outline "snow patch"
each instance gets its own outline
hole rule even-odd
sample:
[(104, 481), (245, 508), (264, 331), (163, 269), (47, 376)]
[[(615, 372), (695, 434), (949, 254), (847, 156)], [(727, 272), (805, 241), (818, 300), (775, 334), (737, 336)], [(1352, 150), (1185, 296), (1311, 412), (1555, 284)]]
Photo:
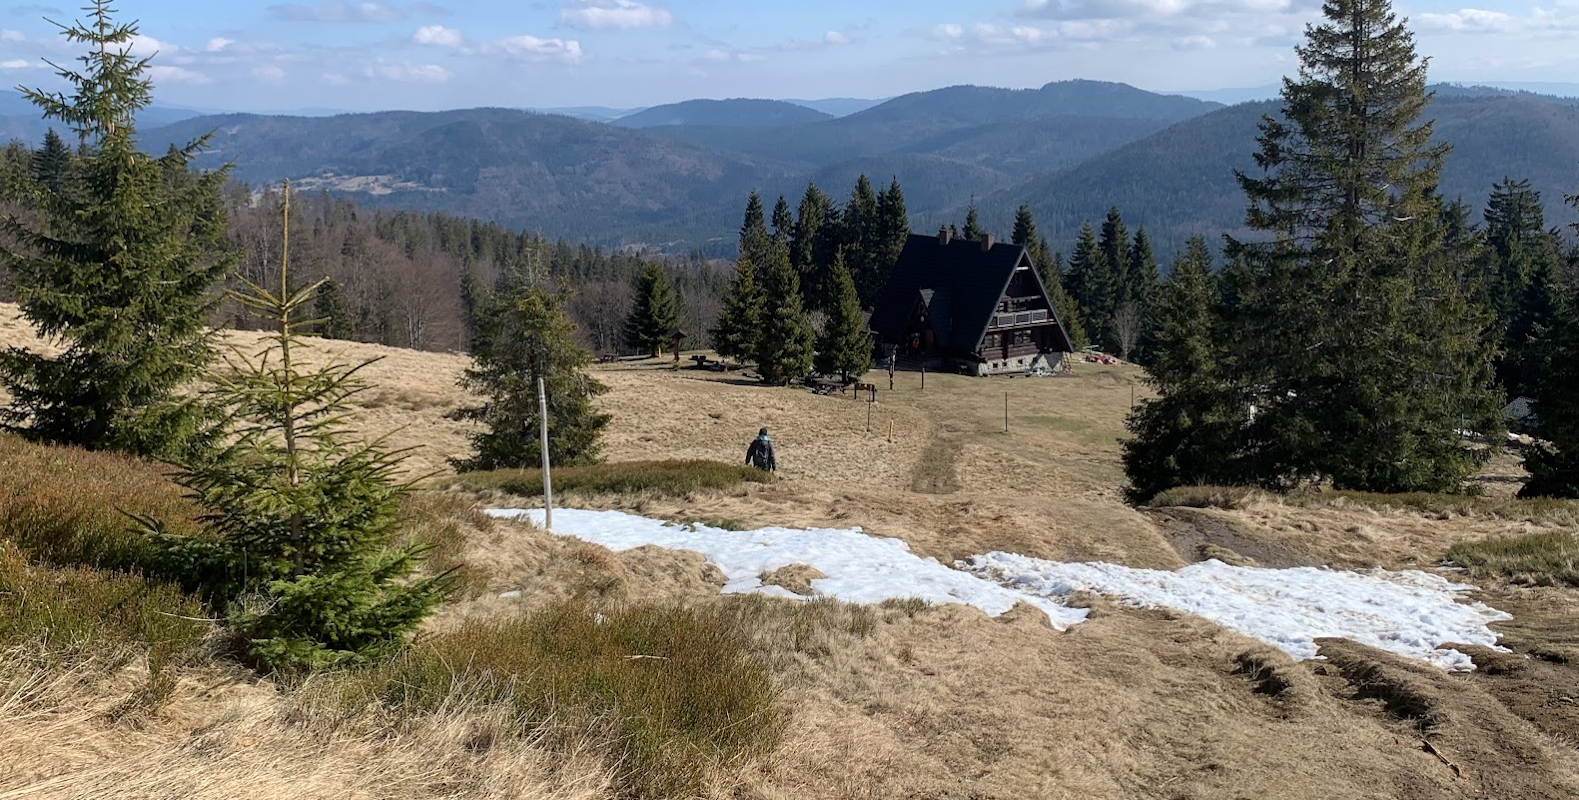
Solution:
[[(1055, 629), (1062, 630), (1086, 620), (1088, 610), (1067, 607), (1061, 601), (1077, 590), (1099, 593), (1136, 607), (1164, 607), (1201, 616), (1221, 626), (1278, 647), (1297, 659), (1317, 659), (1316, 637), (1345, 638), (1456, 671), (1473, 670), (1469, 656), (1440, 646), (1445, 643), (1475, 644), (1500, 649), (1489, 625), (1512, 616), (1480, 603), (1459, 603), (1458, 595), (1473, 588), (1421, 571), (1359, 573), (1318, 568), (1273, 569), (1232, 566), (1213, 560), (1170, 571), (1138, 569), (1103, 563), (1061, 563), (998, 552), (976, 557), (953, 568), (911, 552), (902, 540), (864, 535), (861, 530), (768, 528), (740, 533), (697, 524), (677, 524), (618, 512), (558, 509), (553, 531), (621, 551), (648, 545), (699, 552), (727, 575), (726, 593), (758, 593), (793, 599), (806, 599), (779, 586), (763, 585), (758, 576), (795, 563), (813, 566), (827, 576), (810, 581), (815, 593), (854, 603), (873, 604), (887, 599), (915, 597), (938, 603), (964, 603), (996, 616), (1025, 601), (1044, 611)], [(543, 522), (542, 510), (488, 510), (492, 517)]]
[[(814, 566), (828, 577), (811, 580), (814, 592), (853, 603), (874, 604), (889, 599), (918, 598), (937, 603), (964, 603), (996, 616), (1022, 601), (1044, 610), (1054, 628), (1062, 630), (1087, 618), (1087, 610), (1066, 607), (1050, 597), (1027, 594), (912, 553), (902, 540), (865, 535), (859, 530), (768, 528), (745, 532), (729, 531), (698, 524), (680, 525), (619, 512), (555, 509), (554, 532), (622, 551), (648, 545), (699, 552), (724, 572), (728, 580), (724, 593), (758, 593), (794, 599), (806, 599), (778, 586), (763, 586), (758, 575), (796, 563)], [(541, 526), (543, 510), (488, 510), (490, 516), (507, 519), (527, 518)]]
[(1341, 637), (1456, 671), (1473, 670), (1473, 661), (1462, 652), (1438, 647), (1444, 643), (1478, 644), (1497, 649), (1497, 635), (1486, 626), (1512, 616), (1481, 603), (1458, 603), (1457, 595), (1474, 587), (1453, 583), (1440, 576), (1418, 571), (1391, 572), (1378, 569), (1364, 573), (1315, 568), (1273, 569), (1231, 566), (1213, 559), (1174, 571), (1136, 569), (1103, 563), (1058, 563), (997, 551), (960, 565), (976, 574), (1034, 595), (1056, 599), (1080, 590), (1115, 596), (1123, 603), (1141, 607), (1164, 607), (1201, 616), (1226, 628), (1272, 644), (1297, 659), (1317, 658), (1316, 637)]

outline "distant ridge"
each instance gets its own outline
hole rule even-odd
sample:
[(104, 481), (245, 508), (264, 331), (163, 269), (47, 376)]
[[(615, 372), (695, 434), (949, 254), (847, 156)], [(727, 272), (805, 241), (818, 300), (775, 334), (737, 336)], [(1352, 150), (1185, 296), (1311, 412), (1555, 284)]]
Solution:
[(613, 125), (630, 128), (651, 128), (675, 126), (764, 127), (803, 125), (834, 119), (833, 115), (791, 102), (775, 100), (737, 98), (720, 100), (701, 99), (653, 107), (612, 120)]

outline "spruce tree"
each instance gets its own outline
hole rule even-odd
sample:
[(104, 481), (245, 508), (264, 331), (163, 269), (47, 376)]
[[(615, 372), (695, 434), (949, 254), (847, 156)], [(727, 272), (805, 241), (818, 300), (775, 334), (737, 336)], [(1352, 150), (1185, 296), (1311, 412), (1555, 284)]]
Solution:
[(815, 365), (818, 372), (825, 375), (839, 375), (848, 383), (853, 375), (857, 379), (870, 368), (873, 344), (853, 281), (840, 254), (835, 259), (832, 271), (833, 291), (822, 333), (817, 340)]
[(774, 247), (762, 272), (764, 300), (761, 329), (756, 344), (756, 360), (759, 373), (765, 382), (774, 385), (785, 385), (808, 374), (812, 366), (814, 332), (802, 305), (798, 277), (790, 263), (787, 249)]
[(756, 191), (752, 191), (749, 196), (739, 236), (739, 256), (757, 264), (763, 264), (773, 243), (773, 238), (768, 232), (766, 219), (760, 195)]
[[(880, 262), (886, 251), (880, 244), (879, 200), (867, 176), (862, 173), (841, 216), (841, 245), (846, 264), (856, 285), (863, 305), (868, 306), (874, 303), (881, 288), (879, 281), (892, 265), (883, 266)], [(832, 288), (831, 281), (823, 289), (830, 292)], [(840, 251), (836, 248), (831, 255), (836, 256)], [(828, 265), (831, 271), (831, 259)]]
[(543, 377), (548, 403), (550, 460), (554, 465), (573, 466), (597, 462), (600, 436), (612, 417), (594, 410), (591, 399), (607, 389), (585, 372), (593, 356), (577, 344), (575, 328), (556, 298), (539, 285), (527, 285), (502, 292), (489, 303), (473, 354), (474, 362), (464, 373), (459, 385), (485, 398), (483, 404), (456, 410), (450, 418), (484, 425), (486, 429), (470, 436), (475, 456), (451, 461), (459, 472), (541, 466), (540, 424), (537, 379)]
[(87, 45), (81, 68), (58, 70), (72, 93), (24, 92), (47, 118), (63, 121), (84, 143), (68, 171), (70, 179), (51, 187), (54, 173), (12, 174), (3, 188), (12, 208), (0, 214), (0, 267), (10, 269), (22, 313), (42, 337), (60, 345), (60, 355), (47, 356), (13, 347), (0, 356), (0, 380), (12, 397), (0, 420), (29, 439), (173, 458), (203, 443), (206, 414), (200, 402), (180, 399), (176, 392), (199, 376), (214, 354), (207, 316), (218, 294), (211, 290), (234, 260), (223, 249), (227, 222), (218, 195), (227, 177), (223, 169), (186, 180), (170, 180), (172, 174), (185, 174), (192, 158), (206, 145), (207, 137), (155, 159), (137, 149), (134, 115), (151, 102), (150, 62), (127, 54), (138, 27), (114, 22), (108, 0), (94, 0), (88, 22), (64, 29), (67, 39)]
[(1495, 371), (1509, 398), (1528, 394), (1533, 385), (1536, 356), (1531, 349), (1531, 340), (1538, 328), (1550, 323), (1556, 286), (1558, 244), (1546, 229), (1540, 195), (1528, 182), (1506, 179), (1494, 187), (1484, 214), (1486, 247), (1481, 251), (1479, 275), (1479, 300), (1495, 314), (1494, 334), (1499, 336), (1501, 346)]
[(40, 148), (32, 153), (31, 164), (32, 177), (35, 182), (55, 194), (64, 194), (74, 155), (52, 127), (46, 133)]
[(1039, 245), (1040, 241), (1033, 215), (1028, 203), (1022, 203), (1017, 209), (1011, 237), (1011, 243), (1030, 249)]
[(872, 307), (887, 284), (910, 235), (909, 217), (903, 193), (896, 177), (891, 179), (889, 187), (880, 194), (878, 201), (878, 217), (875, 229), (874, 257), (876, 262), (876, 267), (871, 288), (862, 295), (862, 307)]
[(1160, 396), (1144, 401), (1131, 415), (1127, 423), (1132, 438), (1124, 442), (1123, 461), (1130, 486), (1127, 493), (1132, 501), (1143, 502), (1161, 491), (1178, 485), (1239, 482), (1248, 478), (1239, 449), (1247, 406), (1244, 397), (1234, 389), (1225, 368), (1226, 348), (1222, 336), (1220, 299), (1211, 272), (1211, 254), (1202, 238), (1194, 237), (1170, 272), (1169, 279), (1159, 292), (1156, 309), (1156, 328), (1148, 380)]
[(794, 219), (792, 215), (788, 204), (784, 196), (780, 194), (773, 210), (771, 219), (773, 228), (771, 237), (776, 246), (787, 246), (793, 230)]
[(1263, 118), (1257, 157), (1262, 176), (1238, 175), (1249, 201), (1247, 227), (1270, 234), (1271, 242), (1229, 242), (1230, 260), (1243, 262), (1251, 278), (1241, 292), (1237, 325), (1227, 336), (1235, 345), (1236, 385), (1256, 388), (1258, 412), (1248, 438), (1255, 443), (1259, 482), (1276, 487), (1306, 480), (1329, 480), (1338, 488), (1378, 491), (1455, 491), (1476, 471), (1488, 451), (1465, 448), (1459, 432), (1466, 428), (1496, 437), (1499, 424), (1490, 376), (1491, 342), (1483, 335), (1486, 320), (1457, 279), (1463, 272), (1462, 255), (1443, 247), (1447, 230), (1436, 183), (1447, 148), (1433, 143), (1431, 124), (1419, 122), (1427, 101), (1425, 62), (1416, 56), (1411, 35), (1385, 0), (1327, 0), (1323, 21), (1308, 28), (1298, 78), (1284, 81), (1282, 119)]
[(624, 327), (624, 338), (629, 347), (656, 357), (661, 355), (679, 321), (675, 291), (661, 263), (648, 262), (634, 280), (635, 297)]
[(972, 241), (984, 241), (989, 233), (980, 224), (979, 215), (974, 196), (973, 195), (967, 207), (965, 221), (961, 233), (964, 239)]
[(725, 293), (716, 326), (711, 332), (714, 350), (723, 358), (742, 360), (754, 357), (760, 332), (763, 309), (763, 299), (761, 289), (757, 282), (757, 267), (742, 257), (736, 261), (734, 272)]
[(326, 339), (349, 340), (354, 339), (354, 330), (349, 307), (338, 283), (326, 277), (319, 284), (314, 305), (314, 313), (317, 320), (316, 334)]
[(812, 182), (808, 186), (797, 208), (797, 213), (789, 244), (792, 263), (798, 274), (802, 285), (803, 300), (807, 309), (820, 309), (826, 269), (831, 262), (824, 262), (828, 239), (838, 239), (832, 233), (839, 225), (831, 199)]
[(1082, 227), (1069, 265), (1067, 288), (1078, 307), (1088, 335), (1103, 348), (1111, 350), (1113, 319), (1121, 298), (1122, 287), (1109, 261), (1097, 241), (1094, 228), (1088, 219)]
[(368, 388), (358, 373), (368, 363), (304, 369), (299, 356), (308, 348), (306, 311), (321, 283), (293, 292), (289, 287), (289, 233), (287, 224), (277, 291), (243, 281), (245, 290), (231, 296), (275, 328), (260, 353), (249, 355), (237, 346), (226, 359), (229, 368), (214, 375), (216, 405), (229, 411), (219, 437), (226, 443), (215, 455), (183, 466), (176, 476), (203, 510), (207, 537), (166, 535), (159, 520), (141, 519), (142, 529), (164, 553), (167, 565), (185, 585), (206, 595), (227, 615), (227, 622), (250, 661), (285, 671), (367, 663), (395, 652), (449, 590), (448, 575), (413, 578), (423, 551), (419, 547), (392, 548), (400, 501), (412, 485), (394, 480), (400, 459), (379, 440), (362, 442), (347, 427), (351, 398)]
[(1520, 497), (1546, 497), (1579, 498), (1579, 392), (1574, 391), (1579, 385), (1579, 294), (1571, 288), (1563, 292), (1548, 324), (1539, 329), (1531, 348), (1535, 376), (1530, 390), (1540, 443), (1526, 451), (1524, 462), (1530, 477), (1520, 491)]

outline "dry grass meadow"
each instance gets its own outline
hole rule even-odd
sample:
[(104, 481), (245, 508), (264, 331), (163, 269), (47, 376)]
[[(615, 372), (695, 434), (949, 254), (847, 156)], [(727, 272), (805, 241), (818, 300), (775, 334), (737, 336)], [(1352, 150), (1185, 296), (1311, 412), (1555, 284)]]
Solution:
[[(496, 492), (433, 491), (418, 498), (413, 535), (435, 542), (444, 561), (464, 567), (467, 588), (429, 623), (430, 638), (507, 622), (569, 600), (620, 608), (658, 602), (749, 616), (750, 650), (770, 672), (785, 723), (776, 747), (714, 771), (689, 796), (745, 798), (1154, 798), (1158, 800), (1369, 798), (1579, 798), (1579, 642), (1576, 589), (1489, 575), (1477, 578), (1485, 599), (1517, 615), (1501, 629), (1512, 654), (1476, 653), (1480, 672), (1453, 676), (1341, 640), (1324, 644), (1327, 661), (1302, 663), (1187, 614), (1130, 609), (1093, 597), (1091, 621), (1058, 634), (1024, 605), (995, 620), (970, 607), (894, 603), (875, 608), (720, 599), (721, 574), (697, 554), (646, 548), (620, 553), (480, 516), (478, 507), (529, 502)], [(1129, 508), (1119, 498), (1118, 439), (1128, 407), (1146, 391), (1136, 368), (1080, 365), (1071, 377), (982, 380), (901, 373), (892, 392), (882, 373), (877, 405), (755, 385), (714, 374), (641, 361), (597, 368), (610, 391), (600, 402), (614, 417), (604, 451), (608, 460), (701, 459), (738, 462), (758, 426), (772, 428), (782, 469), (776, 481), (678, 496), (570, 496), (569, 504), (739, 525), (858, 526), (945, 561), (991, 550), (1170, 569), (1207, 557), (1271, 565), (1434, 567), (1453, 546), (1493, 538), (1572, 531), (1574, 515), (1435, 510), (1332, 498), (1311, 503), (1254, 494), (1202, 507)], [(433, 713), (403, 716), (345, 703), (330, 677), (283, 687), (207, 660), (175, 666), (157, 702), (130, 702), (149, 686), (146, 659), (104, 657), (63, 664), (21, 650), (0, 654), (0, 798), (619, 798), (619, 767), (589, 743), (518, 735), (506, 711), (462, 699)], [(319, 356), (383, 359), (366, 373), (378, 386), (364, 397), (360, 424), (414, 450), (407, 468), (443, 484), (447, 457), (464, 453), (466, 429), (443, 415), (468, 399), (454, 386), (465, 357), (325, 342)], [(0, 307), (0, 343), (36, 347), (9, 307)], [(804, 581), (793, 569), (774, 580)]]

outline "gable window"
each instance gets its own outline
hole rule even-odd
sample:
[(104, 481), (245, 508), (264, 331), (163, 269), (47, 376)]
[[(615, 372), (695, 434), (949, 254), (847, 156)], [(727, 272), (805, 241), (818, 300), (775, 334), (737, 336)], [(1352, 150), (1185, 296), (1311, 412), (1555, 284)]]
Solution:
[(1000, 339), (999, 334), (993, 333), (986, 335), (983, 341), (983, 349), (992, 349), (1000, 346)]
[(1017, 346), (1031, 344), (1032, 340), (1031, 332), (1027, 330), (1013, 332), (1013, 344)]

